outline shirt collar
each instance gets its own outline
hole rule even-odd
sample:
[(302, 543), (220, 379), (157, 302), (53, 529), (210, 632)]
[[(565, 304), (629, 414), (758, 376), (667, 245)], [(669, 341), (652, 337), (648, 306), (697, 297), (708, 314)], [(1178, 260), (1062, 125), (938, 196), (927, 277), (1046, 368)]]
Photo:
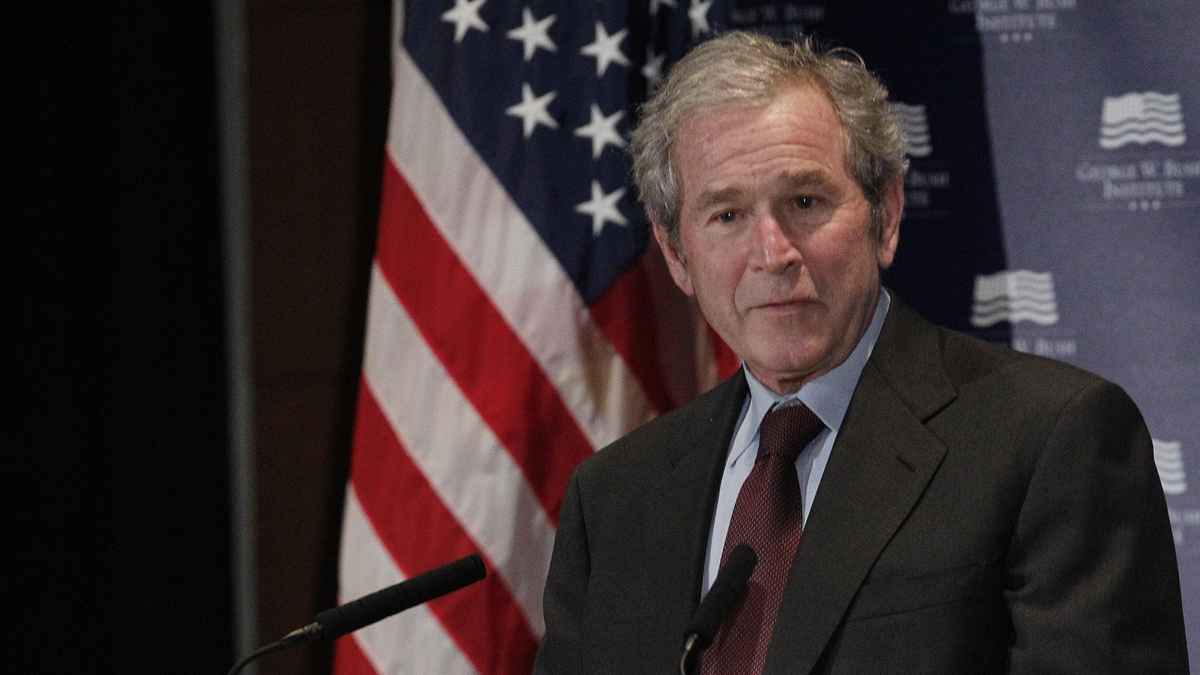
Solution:
[(758, 438), (758, 429), (763, 418), (774, 405), (785, 400), (798, 399), (807, 406), (830, 430), (837, 432), (840, 428), (863, 369), (873, 350), (890, 306), (890, 294), (881, 286), (873, 318), (852, 352), (843, 362), (828, 372), (804, 384), (797, 392), (784, 396), (777, 394), (758, 381), (743, 364), (742, 369), (748, 384), (750, 393), (750, 402), (745, 414), (745, 423), (750, 424), (753, 432), (747, 436), (744, 444), (730, 453), (729, 463), (735, 463)]

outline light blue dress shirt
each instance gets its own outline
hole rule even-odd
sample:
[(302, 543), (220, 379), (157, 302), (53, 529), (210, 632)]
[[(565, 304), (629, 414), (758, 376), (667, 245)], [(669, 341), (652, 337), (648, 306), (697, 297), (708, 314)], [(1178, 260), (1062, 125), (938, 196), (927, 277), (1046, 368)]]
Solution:
[(728, 452), (709, 538), (703, 581), (703, 592), (707, 592), (719, 570), (720, 560), (737, 496), (757, 457), (759, 446), (759, 428), (763, 418), (774, 404), (796, 398), (809, 407), (824, 424), (825, 428), (805, 448), (796, 459), (796, 470), (803, 497), (803, 523), (807, 521), (814, 498), (853, 394), (865, 365), (874, 348), (890, 305), (890, 296), (882, 286), (873, 318), (852, 353), (834, 369), (802, 385), (801, 389), (785, 397), (775, 393), (762, 384), (743, 366), (743, 371), (749, 386), (749, 392)]

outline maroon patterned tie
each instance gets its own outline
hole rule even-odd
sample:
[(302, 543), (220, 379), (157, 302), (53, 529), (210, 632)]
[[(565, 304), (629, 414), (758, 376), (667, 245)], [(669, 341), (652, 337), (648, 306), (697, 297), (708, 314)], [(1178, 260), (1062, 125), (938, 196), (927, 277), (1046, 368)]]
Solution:
[(803, 502), (795, 468), (796, 457), (824, 426), (803, 403), (788, 403), (770, 410), (761, 423), (759, 454), (737, 497), (721, 559), (722, 567), (735, 545), (746, 543), (754, 549), (760, 559), (749, 581), (746, 598), (719, 632), (701, 660), (701, 675), (757, 674), (762, 672), (777, 613), (792, 561), (801, 536)]

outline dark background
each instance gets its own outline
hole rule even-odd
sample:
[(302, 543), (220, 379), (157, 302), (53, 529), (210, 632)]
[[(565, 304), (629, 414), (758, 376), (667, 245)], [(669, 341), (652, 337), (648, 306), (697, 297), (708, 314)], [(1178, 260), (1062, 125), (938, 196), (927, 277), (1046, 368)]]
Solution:
[[(12, 28), (35, 44), (13, 68), (33, 74), (13, 129), (21, 174), (14, 196), (21, 219), (9, 250), (19, 291), (15, 367), (19, 405), (4, 461), (17, 544), (4, 585), (10, 604), (10, 672), (140, 672), (225, 673), (235, 658), (232, 538), (230, 475), (229, 413), (216, 47), (219, 28), (210, 3), (125, 3), (102, 15), (67, 17), (63, 7)], [(242, 106), (248, 111), (249, 317), (255, 448), (258, 639), (272, 641), (335, 602), (338, 519), (346, 476), (386, 125), (390, 12), (389, 3), (262, 0), (245, 3), (247, 58)], [(264, 658), (259, 673), (327, 672), (328, 647)]]

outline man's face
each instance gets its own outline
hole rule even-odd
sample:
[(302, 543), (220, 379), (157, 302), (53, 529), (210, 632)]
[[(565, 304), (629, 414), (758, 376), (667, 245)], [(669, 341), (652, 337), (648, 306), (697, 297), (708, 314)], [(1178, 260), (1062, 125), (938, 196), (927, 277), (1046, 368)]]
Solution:
[(681, 184), (679, 244), (673, 247), (662, 227), (653, 228), (674, 280), (685, 293), (695, 296), (706, 319), (760, 381), (783, 394), (840, 364), (853, 349), (873, 315), (879, 288), (879, 271), (892, 263), (898, 239), (898, 223), (903, 197), (899, 180), (887, 192), (882, 238), (871, 235), (869, 203), (847, 169), (844, 133), (829, 100), (812, 86), (788, 87), (766, 106), (729, 106), (704, 113), (684, 122), (674, 154)]

